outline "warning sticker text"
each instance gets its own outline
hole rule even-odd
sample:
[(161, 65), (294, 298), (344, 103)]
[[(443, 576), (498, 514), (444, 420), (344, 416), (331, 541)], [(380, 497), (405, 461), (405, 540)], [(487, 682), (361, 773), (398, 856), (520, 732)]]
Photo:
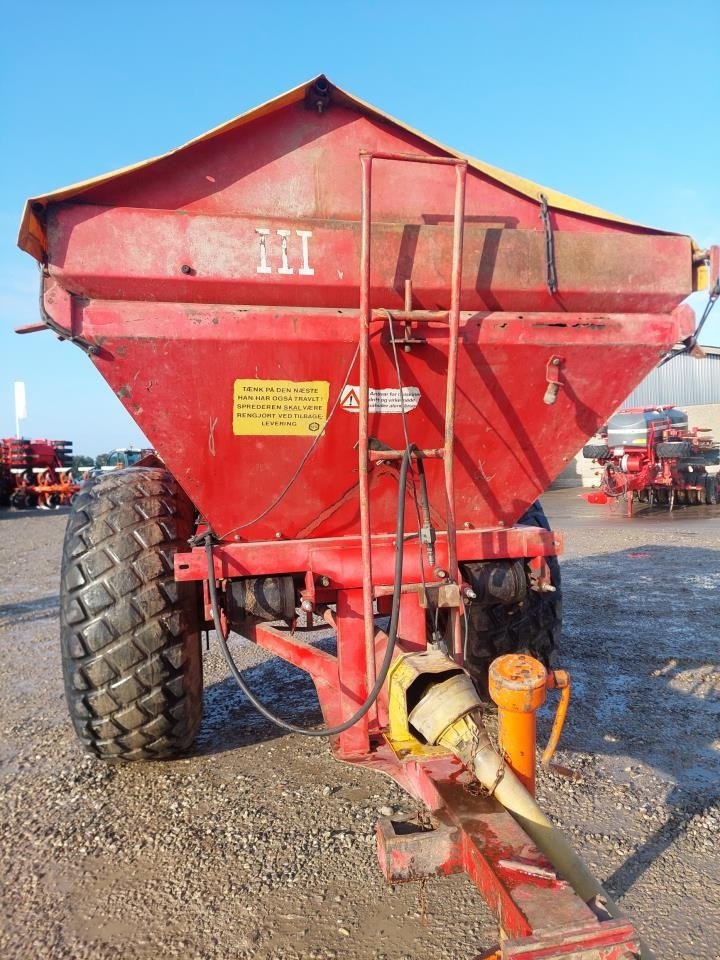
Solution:
[(326, 419), (329, 390), (329, 381), (307, 381), (236, 379), (234, 383), (233, 432), (235, 436), (253, 436), (272, 435), (276, 436), (315, 435), (322, 429)]
[[(369, 389), (368, 408), (369, 413), (381, 413), (402, 414), (403, 408), (406, 413), (415, 409), (420, 401), (421, 394), (419, 388), (412, 386), (402, 388), (402, 395), (399, 388)], [(352, 413), (357, 413), (359, 409), (359, 397), (360, 391), (358, 386), (347, 385), (342, 392), (340, 403), (343, 410)]]

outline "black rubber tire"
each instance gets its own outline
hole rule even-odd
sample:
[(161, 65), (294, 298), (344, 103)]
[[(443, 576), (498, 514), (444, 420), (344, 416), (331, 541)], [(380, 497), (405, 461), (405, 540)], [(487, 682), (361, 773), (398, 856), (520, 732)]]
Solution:
[(684, 458), (690, 456), (693, 450), (693, 446), (691, 442), (687, 441), (667, 441), (657, 443), (655, 448), (657, 456), (665, 458)]
[(6, 508), (10, 506), (11, 496), (15, 486), (13, 476), (8, 469), (0, 465), (0, 508)]
[(609, 447), (605, 444), (601, 445), (595, 444), (591, 444), (583, 447), (583, 457), (587, 459), (604, 459), (609, 457)]
[(146, 467), (120, 470), (85, 483), (72, 505), (65, 536), (61, 577), (61, 647), (66, 696), (75, 731), (86, 749), (100, 758), (133, 760), (167, 758), (186, 750), (194, 740), (202, 715), (202, 666), (196, 583), (174, 581), (173, 558), (177, 550), (188, 550), (187, 539), (194, 531), (195, 509), (169, 472), (162, 468)]
[(25, 487), (17, 487), (10, 497), (10, 505), (17, 510), (25, 510), (33, 509), (37, 506), (38, 502), (37, 496), (33, 493), (28, 491)]
[[(499, 604), (487, 606), (472, 603), (467, 607), (468, 623), (467, 667), (481, 696), (487, 699), (487, 674), (491, 661), (502, 654), (518, 652), (527, 653), (537, 658), (548, 668), (555, 667), (562, 626), (562, 599), (560, 566), (557, 556), (547, 557), (554, 592), (539, 593), (531, 590), (522, 602), (510, 605)], [(524, 525), (536, 526), (551, 530), (540, 501), (536, 501), (517, 523)]]
[(706, 503), (709, 505), (717, 505), (719, 497), (718, 484), (718, 477), (713, 475), (714, 476), (706, 476), (705, 481), (706, 488), (705, 495)]

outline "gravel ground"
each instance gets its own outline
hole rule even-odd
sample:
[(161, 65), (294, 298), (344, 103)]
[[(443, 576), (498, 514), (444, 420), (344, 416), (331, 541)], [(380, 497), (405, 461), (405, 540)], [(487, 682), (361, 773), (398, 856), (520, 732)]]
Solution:
[[(461, 876), (387, 888), (375, 859), (374, 826), (382, 807), (409, 813), (414, 806), (388, 779), (333, 762), (322, 742), (280, 734), (251, 711), (229, 679), (215, 647), (205, 654), (205, 716), (197, 748), (187, 760), (139, 765), (107, 765), (81, 754), (66, 715), (59, 662), (57, 588), (63, 515), (0, 513), (0, 697), (0, 749), (2, 920), (0, 956), (9, 960), (164, 960), (335, 958), (409, 960), (431, 957), (468, 960), (496, 941), (496, 927), (480, 896)], [(720, 675), (717, 626), (720, 619), (720, 511), (699, 507), (626, 519), (607, 508), (588, 506), (572, 490), (548, 494), (544, 504), (555, 526), (567, 532), (564, 564), (566, 626), (562, 662), (572, 673), (575, 697), (557, 761), (581, 773), (580, 782), (541, 772), (538, 795), (663, 958), (715, 960), (720, 956)], [(234, 647), (252, 682), (292, 720), (309, 724), (320, 720), (312, 688), (300, 672), (239, 642)], [(548, 734), (550, 715), (541, 716), (541, 738)]]

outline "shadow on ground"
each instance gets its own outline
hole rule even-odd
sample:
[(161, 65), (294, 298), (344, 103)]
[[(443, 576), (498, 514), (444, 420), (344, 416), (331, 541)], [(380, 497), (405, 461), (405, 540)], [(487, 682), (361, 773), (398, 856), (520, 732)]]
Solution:
[(11, 624), (21, 624), (57, 615), (59, 610), (59, 598), (56, 594), (40, 598), (9, 604), (0, 605), (0, 626)]
[[(706, 813), (720, 802), (720, 652), (717, 641), (720, 618), (720, 551), (682, 546), (653, 544), (566, 561), (563, 565), (566, 620), (561, 660), (573, 677), (574, 705), (562, 743), (563, 749), (643, 763), (676, 783), (664, 800), (666, 821), (605, 881), (610, 892), (622, 897), (657, 858), (686, 831), (689, 818)], [(541, 728), (547, 732), (547, 718)]]
[(19, 520), (31, 520), (46, 519), (50, 516), (56, 516), (67, 517), (70, 511), (70, 507), (59, 507), (49, 511), (37, 509), (18, 510), (7, 508), (0, 508), (0, 522), (4, 521)]
[[(276, 739), (287, 734), (256, 711), (246, 699), (231, 676), (205, 687), (203, 723), (195, 745), (195, 752), (205, 755), (221, 753), (252, 744)], [(276, 657), (242, 671), (248, 686), (269, 709), (284, 719), (300, 726), (316, 727), (324, 722), (313, 683), (306, 672)], [(325, 635), (313, 645), (333, 655), (336, 651), (335, 636), (328, 636), (324, 626)], [(231, 642), (233, 655), (239, 656), (239, 645)]]

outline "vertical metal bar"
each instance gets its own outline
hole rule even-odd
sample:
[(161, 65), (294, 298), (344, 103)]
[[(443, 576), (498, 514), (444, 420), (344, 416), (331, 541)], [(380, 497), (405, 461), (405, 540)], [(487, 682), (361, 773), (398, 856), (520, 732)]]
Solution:
[(406, 278), (404, 282), (404, 310), (408, 313), (412, 311), (412, 282), (411, 278)]
[[(451, 300), (448, 320), (449, 334), (444, 441), (444, 469), (448, 550), (448, 575), (451, 580), (458, 582), (457, 542), (455, 520), (454, 465), (454, 434), (463, 247), (465, 195), (467, 163), (449, 158), (436, 158), (402, 154), (361, 152), (362, 182), (360, 276), (359, 435), (358, 441), (360, 520), (363, 572), (363, 601), (367, 678), (370, 687), (375, 681), (375, 661), (369, 496), (368, 410), (369, 404), (369, 329), (372, 312), (370, 302), (371, 178), (372, 158), (453, 165), (455, 169), (455, 190), (451, 279)], [(462, 662), (463, 647), (458, 610), (452, 609), (450, 613), (454, 656)], [(405, 311), (411, 312), (411, 284), (405, 283)]]
[[(444, 470), (446, 501), (448, 558), (448, 577), (458, 583), (457, 541), (455, 519), (454, 465), (454, 435), (458, 349), (464, 227), (465, 192), (467, 163), (455, 165), (455, 191), (450, 313), (449, 318), (449, 336), (446, 392), (444, 450)], [(463, 648), (458, 609), (452, 608), (451, 619), (454, 653), (457, 660), (462, 662)]]
[(360, 303), (359, 316), (359, 392), (358, 435), (359, 499), (362, 567), (362, 607), (364, 623), (366, 680), (368, 690), (372, 688), (376, 679), (374, 618), (373, 603), (372, 551), (369, 493), (368, 424), (369, 408), (369, 336), (371, 313), (370, 293), (371, 271), (371, 186), (372, 158), (370, 154), (361, 153), (362, 180), (361, 197)]
[[(370, 688), (366, 676), (367, 655), (365, 641), (368, 621), (363, 608), (365, 600), (364, 590), (338, 590), (337, 601), (337, 654), (339, 689), (335, 691), (343, 718), (352, 715), (364, 701)], [(343, 759), (366, 756), (370, 748), (369, 737), (370, 711), (354, 725), (339, 735), (335, 745), (336, 755)]]

